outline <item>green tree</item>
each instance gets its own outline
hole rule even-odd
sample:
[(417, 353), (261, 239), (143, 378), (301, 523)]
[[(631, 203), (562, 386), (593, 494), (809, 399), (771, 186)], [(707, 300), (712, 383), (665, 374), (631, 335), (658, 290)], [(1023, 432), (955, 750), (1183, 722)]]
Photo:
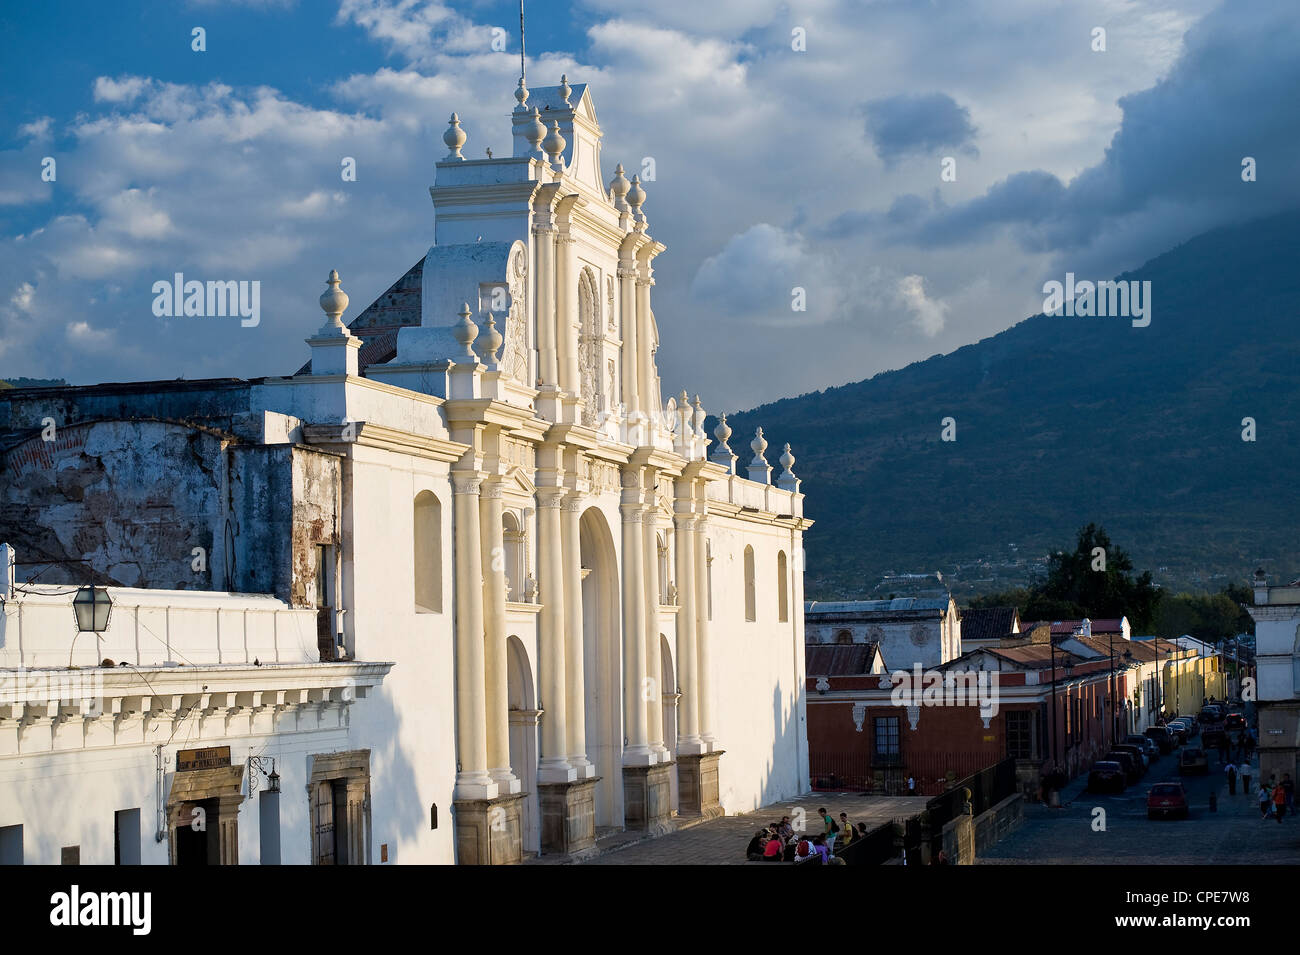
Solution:
[(1153, 582), (1149, 570), (1136, 575), (1131, 559), (1124, 550), (1112, 542), (1104, 529), (1093, 522), (1079, 531), (1074, 551), (1058, 552), (1050, 557), (1047, 576), (1037, 594), (1046, 607), (1074, 608), (1070, 616), (1081, 615), (1095, 618), (1127, 616), (1137, 633), (1149, 629), (1160, 601), (1160, 592)]

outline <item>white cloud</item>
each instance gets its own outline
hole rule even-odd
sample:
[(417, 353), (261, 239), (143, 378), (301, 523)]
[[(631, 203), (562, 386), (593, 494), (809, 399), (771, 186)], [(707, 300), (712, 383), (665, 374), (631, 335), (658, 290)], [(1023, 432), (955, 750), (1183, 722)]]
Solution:
[(48, 137), (54, 120), (49, 116), (43, 116), (31, 122), (19, 126), (18, 131), (20, 136), (35, 139), (44, 139)]
[[(929, 250), (907, 245), (879, 221), (900, 195), (913, 194), (929, 209), (968, 202), (1017, 171), (1042, 169), (1067, 181), (1100, 160), (1122, 117), (1117, 100), (1163, 76), (1180, 52), (1182, 32), (1213, 0), (1150, 0), (1136, 12), (1126, 0), (1104, 0), (1086, 9), (1001, 0), (971, 8), (836, 0), (809, 0), (792, 10), (771, 0), (723, 0), (711, 5), (661, 0), (584, 0), (587, 48), (579, 54), (530, 45), (529, 83), (589, 82), (603, 130), (604, 178), (619, 160), (632, 172), (646, 156), (656, 159), (657, 180), (646, 184), (651, 233), (669, 247), (655, 262), (665, 393), (709, 386), (708, 404), (740, 405), (860, 377), (983, 337), (1024, 316), (1044, 258), (1001, 236)], [(433, 236), (427, 195), (447, 115), (456, 110), (469, 137), (465, 155), (508, 154), (517, 60), (517, 22), (506, 22), (510, 54), (490, 50), (492, 26), (440, 2), (342, 0), (335, 22), (339, 30), (359, 31), (393, 59), (385, 68), (350, 74), (337, 62), (306, 102), (272, 89), (177, 83), (144, 76), (97, 77), (92, 88), (97, 107), (40, 127), (67, 129), (73, 141), (60, 155), (59, 214), (20, 226), (28, 238), (0, 237), (0, 289), (36, 284), (31, 315), (0, 305), (7, 362), (76, 380), (85, 368), (41, 345), (65, 337), (66, 320), (97, 298), (92, 325), (140, 348), (133, 363), (124, 348), (93, 367), (96, 379), (282, 373), (306, 360), (301, 340), (321, 321), (314, 302), (329, 267), (338, 268), (358, 310), (413, 264)], [(958, 183), (940, 184), (935, 156), (886, 168), (866, 139), (860, 104), (917, 90), (942, 92), (968, 109), (979, 134), (979, 157), (961, 157)], [(216, 323), (161, 327), (150, 313), (149, 285), (179, 270), (200, 278), (263, 280), (263, 323), (242, 333)], [(39, 183), (39, 149), (0, 154), (1, 201), (30, 202), (51, 193)], [(815, 321), (828, 342), (816, 361), (792, 361), (789, 343)], [(862, 214), (859, 233), (833, 236), (821, 227), (843, 213)], [(1095, 20), (1109, 26), (1110, 52), (1092, 55), (1086, 40)], [(790, 312), (791, 286), (808, 289), (808, 313)], [(807, 29), (807, 53), (790, 50), (791, 27)], [(341, 182), (340, 159), (356, 158), (358, 182)]]
[(137, 99), (146, 89), (150, 85), (150, 81), (145, 78), (136, 76), (124, 76), (116, 80), (105, 76), (96, 77), (93, 89), (93, 95), (96, 102), (104, 102), (124, 104)]
[(30, 312), (35, 292), (35, 287), (28, 282), (23, 281), (18, 287), (10, 299), (10, 304), (19, 310), (25, 312)]
[(896, 289), (903, 306), (909, 311), (915, 324), (925, 336), (932, 338), (944, 329), (948, 307), (944, 302), (928, 297), (925, 290), (923, 275), (911, 274), (899, 279)]

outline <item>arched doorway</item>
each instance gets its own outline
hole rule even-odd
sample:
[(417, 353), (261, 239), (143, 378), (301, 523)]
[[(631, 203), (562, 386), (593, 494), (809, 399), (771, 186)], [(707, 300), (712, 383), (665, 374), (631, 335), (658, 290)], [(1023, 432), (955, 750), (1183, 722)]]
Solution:
[(676, 687), (675, 671), (672, 650), (668, 639), (661, 632), (659, 636), (661, 660), (661, 677), (663, 689), (661, 695), (662, 717), (662, 728), (664, 744), (674, 761), (674, 766), (670, 776), (670, 805), (674, 814), (679, 809), (678, 785), (678, 775), (676, 766), (677, 744), (677, 708), (679, 697)]
[(579, 527), (582, 580), (586, 738), (587, 755), (600, 779), (595, 789), (595, 823), (597, 827), (622, 827), (624, 816), (622, 785), (623, 718), (622, 709), (622, 658), (619, 595), (619, 577), (613, 537), (604, 514), (597, 507), (590, 507), (581, 516)]
[(523, 852), (540, 853), (540, 828), (538, 818), (538, 800), (536, 794), (538, 715), (536, 706), (532, 673), (526, 649), (518, 637), (511, 635), (507, 641), (507, 669), (509, 724), (509, 759), (512, 772), (520, 781), (522, 791), (527, 795), (522, 804), (521, 815)]

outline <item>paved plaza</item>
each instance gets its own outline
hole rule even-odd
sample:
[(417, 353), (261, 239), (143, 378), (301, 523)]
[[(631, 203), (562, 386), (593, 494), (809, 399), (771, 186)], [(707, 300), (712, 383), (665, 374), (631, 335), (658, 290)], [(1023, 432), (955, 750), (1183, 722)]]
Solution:
[[(691, 824), (665, 836), (653, 838), (627, 833), (602, 842), (602, 853), (584, 864), (598, 865), (763, 865), (748, 862), (744, 854), (749, 841), (758, 829), (787, 815), (795, 819), (798, 808), (805, 812), (807, 830), (812, 833), (822, 833), (823, 825), (817, 810), (826, 807), (838, 821), (839, 812), (846, 812), (854, 824), (865, 822), (869, 830), (885, 822), (914, 815), (924, 808), (929, 797), (873, 796), (844, 793), (809, 793), (784, 802), (767, 806), (753, 812)], [(529, 860), (529, 864), (546, 864), (562, 860), (543, 858)]]

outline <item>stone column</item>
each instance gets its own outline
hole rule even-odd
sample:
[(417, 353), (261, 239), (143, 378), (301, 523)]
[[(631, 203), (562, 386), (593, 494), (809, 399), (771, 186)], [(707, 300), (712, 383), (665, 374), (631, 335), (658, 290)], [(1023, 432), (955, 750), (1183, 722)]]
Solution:
[(643, 572), (645, 603), (645, 624), (646, 682), (641, 696), (647, 713), (648, 742), (655, 755), (655, 762), (668, 762), (672, 758), (665, 748), (662, 720), (663, 677), (659, 627), (659, 608), (657, 522), (656, 509), (651, 506), (644, 508), (642, 519), (643, 547)]
[(624, 748), (624, 765), (645, 766), (652, 764), (652, 751), (648, 743), (647, 708), (641, 698), (646, 672), (643, 555), (639, 469), (624, 472), (624, 489), (622, 505), (622, 604), (624, 687), (624, 715), (626, 742)]
[(455, 793), (458, 800), (493, 799), (498, 795), (498, 787), (487, 770), (487, 753), (482, 570), (479, 503), (481, 473), (476, 471), (453, 471), (454, 505), (456, 620), (456, 715), (458, 773)]
[(556, 296), (556, 321), (558, 344), (558, 363), (560, 374), (560, 384), (563, 390), (574, 396), (579, 395), (581, 390), (578, 363), (578, 335), (574, 320), (576, 316), (576, 273), (573, 269), (571, 250), (574, 239), (566, 233), (557, 233), (555, 238), (557, 263), (556, 272), (557, 289)]
[(558, 387), (558, 360), (556, 343), (555, 271), (554, 256), (556, 229), (548, 224), (534, 226), (534, 233), (537, 243), (537, 332), (539, 355), (539, 376), (543, 386)]
[(502, 482), (498, 478), (483, 483), (480, 496), (480, 528), (483, 590), (486, 704), (485, 712), (488, 769), (501, 794), (518, 792), (521, 785), (510, 764), (508, 708), (508, 683), (506, 633), (506, 583), (504, 569)]
[(706, 751), (711, 751), (716, 747), (713, 735), (708, 604), (707, 522), (702, 515), (696, 522), (695, 547), (696, 579), (696, 603), (695, 612), (697, 711), (700, 737)]
[(562, 530), (565, 571), (565, 590), (566, 632), (565, 638), (567, 755), (569, 764), (577, 771), (579, 779), (595, 776), (595, 766), (587, 759), (585, 732), (585, 660), (580, 539), (580, 519), (584, 501), (580, 495), (573, 493), (566, 496), (563, 503)]
[(543, 713), (542, 726), (542, 757), (539, 762), (538, 782), (566, 782), (576, 779), (576, 773), (567, 761), (568, 739), (566, 727), (565, 588), (560, 507), (564, 493), (563, 487), (538, 487), (538, 567), (543, 606), (540, 620), (539, 663)]
[(655, 405), (654, 366), (652, 358), (653, 341), (650, 308), (650, 289), (653, 281), (649, 276), (650, 269), (647, 263), (642, 274), (638, 274), (635, 283), (636, 309), (636, 348), (638, 376), (637, 387), (641, 409), (649, 413), (662, 412)]
[(622, 346), (622, 400), (628, 415), (640, 408), (638, 393), (638, 368), (637, 327), (638, 323), (636, 303), (635, 283), (638, 271), (629, 263), (620, 265), (617, 271), (620, 291), (619, 305), (621, 324)]
[(698, 753), (702, 751), (699, 734), (698, 711), (698, 691), (696, 673), (696, 648), (695, 644), (697, 596), (695, 550), (695, 517), (690, 514), (676, 514), (675, 520), (676, 568), (679, 597), (681, 604), (677, 617), (677, 633), (678, 689), (680, 693), (678, 753)]

